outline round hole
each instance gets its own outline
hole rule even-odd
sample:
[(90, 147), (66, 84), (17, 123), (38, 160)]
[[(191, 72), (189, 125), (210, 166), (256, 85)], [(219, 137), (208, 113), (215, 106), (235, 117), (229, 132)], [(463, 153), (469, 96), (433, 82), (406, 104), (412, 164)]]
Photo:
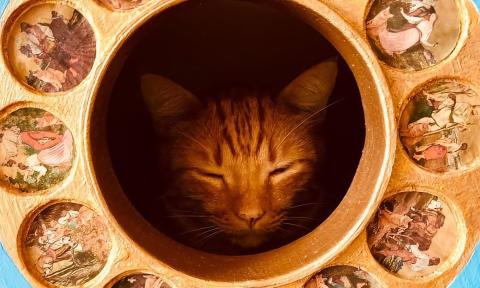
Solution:
[(401, 141), (410, 158), (420, 167), (433, 172), (441, 172), (462, 171), (477, 165), (480, 148), (478, 139), (479, 129), (480, 98), (477, 93), (465, 85), (452, 80), (436, 80), (426, 85), (422, 85), (421, 91), (409, 98), (399, 123)]
[(9, 24), (5, 27), (10, 27), (9, 33), (4, 34), (4, 41), (6, 49), (6, 57), (12, 71), (19, 81), (37, 91), (47, 93), (67, 91), (75, 87), (85, 79), (92, 68), (96, 53), (96, 44), (94, 32), (88, 22), (79, 11), (69, 6), (61, 4), (40, 3), (35, 5), (23, 5), (9, 20)]
[(111, 244), (107, 227), (100, 216), (90, 209), (80, 204), (64, 202), (50, 205), (39, 212), (28, 226), (22, 240), (22, 246), (24, 257), (30, 270), (36, 274), (40, 279), (58, 287), (83, 285), (100, 273), (107, 261), (111, 248)]
[(139, 6), (145, 2), (144, 0), (97, 0), (101, 3), (107, 7), (113, 10), (127, 10), (135, 8)]
[(410, 1), (406, 0), (394, 1), (375, 0), (371, 5), (366, 24), (367, 34), (371, 44), (380, 59), (392, 67), (407, 70), (421, 70), (432, 66), (447, 58), (454, 51), (461, 33), (460, 15), (457, 1), (444, 0), (424, 1)]
[[(321, 3), (302, 5), (293, 0), (273, 7), (268, 3), (255, 3), (248, 1), (190, 1), (167, 10), (159, 6), (150, 12), (148, 22), (142, 26), (132, 27), (132, 36), (119, 50), (108, 69), (103, 71), (103, 79), (91, 104), (88, 146), (94, 179), (108, 209), (117, 222), (120, 231), (143, 249), (168, 265), (191, 276), (222, 283), (229, 281), (244, 282), (280, 283), (307, 276), (313, 272), (303, 268), (323, 265), (337, 252), (347, 245), (366, 222), (366, 217), (381, 194), (389, 176), (394, 140), (392, 132), (388, 90), (378, 66), (372, 65), (373, 57), (369, 52), (367, 43), (333, 12)], [(339, 180), (336, 187), (342, 193), (335, 193), (327, 214), (301, 237), (274, 247), (250, 253), (229, 253), (215, 247), (207, 253), (180, 243), (163, 226), (159, 226), (161, 233), (145, 220), (145, 212), (131, 204), (134, 196), (150, 195), (151, 204), (165, 185), (159, 176), (153, 177), (149, 173), (166, 170), (164, 165), (158, 169), (151, 169), (155, 156), (153, 124), (140, 94), (140, 73), (134, 74), (138, 61), (132, 61), (132, 54), (144, 57), (143, 62), (149, 64), (150, 72), (169, 78), (197, 95), (212, 88), (229, 88), (236, 85), (260, 84), (277, 92), (298, 75), (331, 56), (339, 54), (340, 81), (334, 91), (346, 93), (337, 96), (341, 101), (332, 100), (326, 118), (332, 134), (346, 141), (337, 141), (329, 146), (338, 158), (330, 157), (324, 176)], [(259, 58), (258, 51), (265, 50), (263, 36), (284, 41)], [(210, 171), (196, 171), (213, 182), (222, 183), (224, 175)], [(286, 13), (282, 6), (309, 24), (312, 29)], [(242, 43), (242, 34), (254, 34), (254, 41)], [(306, 46), (287, 45), (287, 43), (308, 39)], [(212, 33), (196, 35), (196, 26), (205, 28)], [(163, 206), (157, 206), (155, 211), (156, 215), (166, 215)], [(205, 45), (188, 45), (197, 37)], [(221, 32), (223, 27), (231, 29), (232, 25), (237, 25), (228, 38), (228, 30)], [(273, 34), (254, 33), (268, 27)], [(253, 61), (261, 61), (256, 70), (249, 67)], [(267, 18), (265, 13), (278, 21), (268, 24)], [(346, 167), (350, 174), (335, 173)], [(255, 82), (247, 82), (249, 72), (254, 78)], [(277, 167), (283, 173), (291, 166)], [(282, 60), (281, 51), (291, 52)], [(340, 126), (350, 132), (343, 136)], [(245, 52), (241, 58), (233, 51)], [(364, 116), (360, 108), (359, 100), (362, 100)], [(193, 58), (195, 53), (206, 57)], [(234, 254), (243, 256), (229, 256), (220, 254)], [(253, 28), (245, 23), (256, 23)], [(142, 37), (151, 41), (142, 43)], [(282, 51), (282, 44), (289, 47)], [(357, 203), (364, 203), (360, 210)], [(144, 50), (135, 50), (143, 45)], [(270, 66), (260, 67), (267, 62)], [(158, 72), (161, 65), (165, 70)], [(363, 147), (363, 154), (358, 153)]]
[[(364, 143), (364, 119), (357, 84), (347, 64), (340, 59), (338, 77), (323, 85), (335, 86), (330, 96), (326, 94), (304, 112), (285, 108), (281, 90), (300, 81), (301, 73), (319, 73), (322, 77), (335, 72), (332, 58), (339, 53), (314, 29), (286, 12), (267, 5), (207, 2), (202, 5), (194, 4), (183, 5), (161, 14), (139, 29), (127, 45), (134, 43), (111, 93), (107, 122), (107, 134), (113, 167), (125, 193), (137, 210), (155, 227), (177, 241), (198, 249), (217, 254), (251, 254), (278, 248), (310, 232), (328, 217), (344, 196), (355, 173)], [(142, 95), (141, 87), (145, 82), (161, 89), (170, 85), (183, 86), (182, 90), (202, 105), (172, 121), (162, 118), (153, 102), (161, 98), (162, 94)], [(211, 222), (222, 216), (230, 229), (245, 229), (251, 208), (265, 211), (256, 224), (260, 233), (273, 227), (273, 222), (284, 214), (278, 231), (264, 235), (233, 236), (229, 233), (217, 233)], [(259, 15), (258, 20), (251, 20), (245, 30), (243, 20), (255, 13)], [(252, 199), (245, 198), (251, 185), (257, 186)], [(135, 138), (125, 139), (124, 130), (135, 131)], [(292, 198), (290, 203), (284, 204), (275, 201), (277, 197)], [(219, 8), (226, 16), (211, 21)], [(220, 202), (212, 208), (206, 204), (214, 199)], [(291, 96), (296, 96), (307, 91), (293, 91)], [(169, 99), (183, 100), (170, 93)], [(122, 116), (127, 114), (138, 115), (133, 118)], [(262, 241), (259, 245), (245, 242)], [(183, 155), (181, 162), (172, 163)], [(313, 115), (326, 108), (323, 114)], [(296, 41), (286, 44), (294, 36)], [(325, 68), (316, 68), (324, 62)], [(248, 174), (240, 175), (247, 168)], [(192, 28), (192, 20), (198, 23)], [(317, 162), (310, 166), (307, 161)]]
[(22, 192), (34, 192), (48, 189), (60, 183), (68, 176), (74, 162), (74, 140), (72, 134), (62, 121), (47, 111), (37, 108), (21, 108), (9, 114), (0, 121), (0, 179), (6, 186), (15, 188)]
[(437, 273), (440, 267), (444, 267), (455, 253), (458, 248), (460, 241), (456, 235), (460, 235), (455, 215), (447, 204), (437, 196), (428, 193), (418, 192), (402, 192), (383, 201), (376, 215), (368, 226), (367, 230), (369, 247), (375, 259), (388, 270), (403, 278), (410, 279), (427, 276), (433, 273)]
[(122, 277), (120, 280), (114, 282), (111, 288), (146, 288), (150, 287), (157, 288), (171, 288), (172, 286), (170, 285), (161, 278), (152, 274), (142, 273), (137, 273)]
[(381, 288), (382, 286), (370, 275), (366, 272), (358, 268), (350, 266), (344, 265), (339, 265), (326, 268), (310, 278), (307, 282), (303, 287), (306, 288), (326, 288), (349, 287), (376, 288)]

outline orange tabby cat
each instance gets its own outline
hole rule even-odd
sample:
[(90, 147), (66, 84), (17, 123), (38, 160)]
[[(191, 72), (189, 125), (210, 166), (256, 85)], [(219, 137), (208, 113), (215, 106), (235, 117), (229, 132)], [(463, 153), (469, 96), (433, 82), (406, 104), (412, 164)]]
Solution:
[(290, 84), (276, 97), (250, 90), (233, 90), (204, 103), (180, 86), (161, 76), (149, 75), (142, 76), (142, 93), (157, 130), (160, 152), (171, 174), (171, 185), (168, 189), (168, 214), (180, 223), (187, 234), (196, 230), (199, 240), (206, 240), (220, 234), (240, 246), (246, 248), (256, 247), (265, 242), (272, 233), (290, 225), (295, 225), (287, 215), (295, 198), (301, 197), (303, 193), (316, 193), (309, 190), (314, 169), (322, 159), (321, 131), (314, 130), (323, 120), (324, 110), (334, 87), (338, 69), (336, 60), (330, 59), (313, 67), (301, 75)]

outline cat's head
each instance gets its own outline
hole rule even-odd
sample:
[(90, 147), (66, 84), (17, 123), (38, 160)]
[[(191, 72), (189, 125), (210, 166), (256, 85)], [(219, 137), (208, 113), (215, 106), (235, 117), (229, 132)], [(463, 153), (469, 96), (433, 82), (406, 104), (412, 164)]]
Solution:
[(176, 192), (197, 200), (208, 215), (209, 219), (236, 243), (244, 247), (255, 247), (264, 241), (269, 232), (276, 230), (282, 224), (296, 194), (304, 192), (319, 158), (318, 135), (314, 129), (323, 119), (323, 111), (334, 88), (338, 68), (336, 60), (328, 60), (313, 67), (301, 75), (290, 84), (275, 98), (253, 91), (234, 90), (220, 97), (211, 99), (203, 103), (189, 92), (166, 78), (154, 75), (145, 75), (142, 79), (142, 90), (144, 99), (159, 133), (169, 139), (170, 170), (174, 171)]

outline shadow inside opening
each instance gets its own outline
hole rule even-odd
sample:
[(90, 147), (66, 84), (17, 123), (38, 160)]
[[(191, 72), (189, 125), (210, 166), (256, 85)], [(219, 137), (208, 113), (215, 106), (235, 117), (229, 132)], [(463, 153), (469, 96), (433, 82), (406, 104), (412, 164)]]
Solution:
[[(200, 98), (205, 99), (233, 87), (251, 87), (263, 91), (271, 91), (274, 96), (291, 81), (312, 66), (338, 54), (331, 44), (314, 29), (279, 5), (272, 6), (271, 2), (228, 0), (192, 0), (174, 7), (154, 17), (135, 32), (112, 61), (121, 67), (110, 93), (106, 119), (106, 137), (113, 168), (124, 192), (138, 212), (157, 229), (177, 241), (191, 246), (190, 235), (183, 232), (165, 212), (164, 193), (163, 188), (168, 186), (170, 180), (164, 168), (159, 166), (156, 160), (156, 139), (153, 125), (141, 95), (140, 76), (149, 73), (158, 74), (173, 80)], [(241, 255), (263, 252), (283, 246), (308, 233), (320, 224), (333, 212), (345, 195), (355, 174), (362, 152), (365, 135), (365, 124), (360, 95), (355, 79), (347, 64), (339, 58), (339, 74), (330, 102), (340, 101), (328, 109), (325, 125), (326, 149), (325, 169), (319, 169), (314, 175), (314, 180), (321, 188), (324, 198), (315, 217), (290, 228), (295, 233), (287, 233), (277, 230), (265, 243), (255, 248), (244, 249), (232, 244), (220, 235), (193, 248), (216, 254)], [(302, 209), (297, 209), (296, 217), (302, 217)], [(299, 202), (291, 205), (301, 205), (314, 202)]]

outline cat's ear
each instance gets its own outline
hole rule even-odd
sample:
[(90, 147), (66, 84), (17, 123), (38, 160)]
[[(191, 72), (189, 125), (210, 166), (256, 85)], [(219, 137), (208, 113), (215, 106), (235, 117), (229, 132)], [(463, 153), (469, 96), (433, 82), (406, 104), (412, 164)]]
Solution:
[(162, 76), (151, 74), (146, 74), (141, 77), (141, 89), (143, 98), (156, 127), (162, 129), (168, 126), (173, 121), (183, 117), (201, 105), (200, 101), (191, 93), (176, 83)]
[(314, 66), (296, 78), (280, 93), (277, 100), (286, 104), (291, 107), (298, 109), (305, 112), (317, 112), (326, 106), (335, 86), (338, 70), (338, 62), (336, 58), (331, 58), (323, 62)]

